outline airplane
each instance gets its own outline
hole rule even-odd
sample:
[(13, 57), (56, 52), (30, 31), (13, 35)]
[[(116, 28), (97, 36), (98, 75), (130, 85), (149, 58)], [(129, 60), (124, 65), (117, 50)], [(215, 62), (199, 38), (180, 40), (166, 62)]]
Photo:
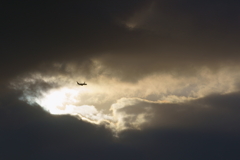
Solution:
[(77, 84), (81, 86), (86, 85), (88, 85), (84, 82), (85, 83), (81, 83), (77, 82)]

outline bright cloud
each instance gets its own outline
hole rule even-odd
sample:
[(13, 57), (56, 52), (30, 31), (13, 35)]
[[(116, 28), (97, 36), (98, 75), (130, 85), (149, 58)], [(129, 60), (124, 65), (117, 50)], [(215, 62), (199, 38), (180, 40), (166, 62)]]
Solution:
[[(13, 88), (24, 91), (21, 99), (26, 101), (31, 104), (36, 103), (52, 114), (67, 114), (75, 116), (92, 123), (99, 124), (104, 124), (116, 131), (118, 131), (129, 128), (136, 128), (140, 129), (142, 124), (147, 123), (153, 116), (152, 108), (147, 104), (162, 104), (169, 103), (173, 104), (182, 103), (201, 98), (210, 94), (215, 93), (225, 94), (238, 91), (237, 84), (240, 77), (240, 73), (230, 69), (224, 69), (214, 73), (206, 68), (204, 68), (195, 76), (176, 76), (169, 74), (154, 74), (144, 77), (135, 83), (125, 82), (110, 76), (107, 74), (100, 74), (87, 80), (87, 86), (78, 86), (75, 81), (81, 79), (87, 79), (79, 76), (69, 78), (59, 74), (52, 76), (48, 76), (40, 74), (32, 74), (16, 81), (11, 84)], [(99, 62), (96, 67), (92, 69), (92, 73), (97, 73), (104, 68)], [(138, 111), (130, 107), (137, 107), (136, 104), (141, 104)], [(71, 64), (71, 69), (75, 66)], [(144, 104), (147, 106), (142, 106)]]

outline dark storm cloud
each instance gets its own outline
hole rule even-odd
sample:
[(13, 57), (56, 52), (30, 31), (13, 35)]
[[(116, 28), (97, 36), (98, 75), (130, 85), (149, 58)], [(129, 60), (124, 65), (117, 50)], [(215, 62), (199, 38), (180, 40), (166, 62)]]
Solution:
[(205, 132), (185, 131), (170, 129), (165, 129), (153, 130), (149, 129), (141, 131), (131, 130), (126, 131), (121, 134), (122, 139), (122, 143), (127, 146), (133, 147), (137, 150), (143, 155), (147, 155), (147, 159), (151, 159), (155, 160), (160, 159), (169, 159), (167, 160), (184, 159), (188, 160), (195, 159), (193, 160), (210, 159), (214, 160), (221, 159), (237, 159), (239, 153), (237, 147), (240, 143), (239, 137), (235, 135), (224, 134), (216, 132)]
[(63, 2), (41, 2), (37, 3), (24, 1), (18, 2), (8, 1), (10, 2), (3, 2), (2, 7), (3, 14), (1, 16), (3, 21), (1, 27), (2, 32), (1, 41), (1, 53), (3, 63), (1, 63), (1, 70), (5, 75), (5, 79), (12, 78), (17, 74), (31, 71), (40, 70), (39, 66), (48, 66), (54, 62), (67, 63), (73, 61), (79, 64), (89, 60), (92, 56), (107, 51), (109, 46), (108, 42), (115, 41), (117, 46), (117, 37), (122, 33), (118, 33), (119, 27), (112, 24), (112, 16), (122, 11), (127, 10), (138, 3), (134, 1), (132, 2), (122, 1), (117, 3), (105, 0), (100, 2), (94, 1), (89, 2), (87, 1), (72, 1), (67, 3)]
[[(136, 80), (144, 75), (156, 72), (175, 72), (180, 75), (193, 74), (202, 67), (208, 67), (214, 70), (218, 69), (223, 66), (234, 65), (238, 65), (239, 57), (238, 53), (239, 49), (238, 45), (239, 39), (239, 13), (238, 2), (216, 1), (199, 1), (155, 1), (147, 5), (143, 6), (139, 9), (135, 9), (123, 20), (127, 27), (133, 23), (136, 27), (131, 28), (131, 32), (126, 36), (126, 45), (121, 48), (118, 55), (112, 54), (100, 58), (108, 67), (110, 66), (117, 71), (123, 71), (126, 80), (131, 78)], [(144, 13), (150, 10), (148, 14)], [(137, 34), (134, 36), (130, 34), (132, 34)], [(117, 72), (118, 74), (122, 72)]]
[[(217, 94), (204, 97), (196, 100), (192, 100), (188, 102), (172, 103), (161, 103), (149, 101), (138, 99), (125, 99), (122, 103), (126, 104), (125, 106), (118, 109), (116, 109), (116, 113), (123, 115), (123, 121), (124, 125), (128, 126), (133, 127), (134, 128), (136, 124), (140, 126), (140, 128), (177, 128), (181, 130), (188, 130), (209, 131), (232, 132), (232, 133), (239, 132), (239, 125), (240, 117), (239, 119), (240, 107), (240, 93), (238, 92), (224, 95)], [(142, 120), (141, 123), (137, 122), (140, 116)], [(131, 102), (131, 105), (130, 105), (126, 102)]]
[[(239, 155), (239, 147), (240, 141), (239, 134), (239, 93), (234, 93), (223, 95), (211, 95), (185, 103), (160, 104), (144, 101), (140, 101), (135, 105), (119, 110), (120, 114), (128, 114), (126, 125), (132, 126), (130, 122), (138, 120), (136, 115), (148, 113), (144, 118), (152, 123), (144, 123), (141, 130), (127, 130), (119, 134), (119, 139), (113, 138), (111, 132), (103, 126), (96, 126), (69, 116), (51, 116), (36, 105), (32, 107), (18, 99), (23, 93), (7, 89), (7, 85), (11, 80), (23, 75), (28, 76), (30, 72), (40, 72), (49, 76), (58, 73), (65, 75), (73, 74), (68, 69), (68, 63), (76, 65), (79, 74), (89, 75), (94, 64), (91, 59), (98, 59), (103, 68), (109, 70), (109, 76), (116, 76), (125, 80), (133, 81), (155, 72), (166, 72), (179, 71), (179, 75), (197, 73), (198, 67), (206, 66), (214, 69), (228, 64), (237, 65), (239, 60), (239, 1), (217, 1), (213, 0), (205, 1), (156, 1), (152, 2), (142, 1), (105, 1), (38, 2), (22, 1), (17, 2), (11, 1), (1, 2), (1, 31), (0, 48), (1, 56), (0, 71), (1, 75), (0, 86), (0, 159), (118, 159), (190, 159), (237, 159)], [(48, 83), (38, 78), (35, 82), (29, 83), (29, 92), (37, 90), (45, 91), (57, 85)], [(139, 24), (134, 28), (130, 29), (119, 21), (128, 23), (133, 21)], [(153, 4), (152, 12), (146, 16), (142, 15)]]
[[(238, 48), (239, 36), (239, 13), (238, 2), (232, 1), (178, 1), (123, 1), (106, 1), (100, 2), (84, 2), (72, 1), (67, 3), (57, 2), (40, 3), (28, 2), (6, 2), (2, 5), (3, 11), (2, 17), (3, 21), (1, 28), (3, 32), (1, 39), (1, 50), (2, 56), (1, 71), (6, 76), (1, 80), (6, 80), (13, 77), (17, 74), (28, 72), (40, 71), (45, 72), (47, 67), (53, 63), (58, 62), (64, 64), (72, 62), (79, 64), (87, 62), (93, 58), (100, 59), (104, 66), (113, 70), (111, 76), (121, 76), (126, 80), (136, 80), (147, 74), (161, 71), (168, 72), (174, 70), (185, 74), (192, 70), (191, 74), (194, 73), (196, 68), (203, 66), (217, 68), (223, 64), (235, 62), (239, 60)], [(138, 23), (138, 18), (141, 23), (134, 28), (130, 30), (117, 22), (122, 21), (127, 23), (133, 21)], [(146, 13), (150, 6), (150, 14)]]
[[(239, 114), (240, 110), (239, 105), (239, 93), (230, 93), (232, 94), (220, 95), (211, 95), (185, 103), (177, 104), (161, 104), (150, 102), (136, 100), (136, 104), (121, 109), (118, 111), (129, 115), (133, 115), (137, 118), (137, 114), (145, 113), (146, 115), (150, 113), (141, 112), (147, 108), (151, 108), (150, 112), (154, 115), (146, 118), (146, 123), (149, 122), (149, 124), (143, 124), (142, 131), (131, 129), (120, 132), (119, 135), (120, 142), (127, 146), (135, 147), (138, 150), (143, 154), (147, 154), (149, 159), (194, 159), (198, 160), (207, 158), (214, 159), (236, 159), (239, 155), (236, 147), (240, 144), (239, 133)], [(127, 119), (126, 123), (133, 123), (134, 119)]]
[[(210, 158), (214, 160), (219, 158), (226, 159), (235, 159), (239, 156), (238, 147), (240, 143), (239, 135), (232, 132), (222, 132), (211, 130), (207, 128), (201, 130), (172, 128), (163, 128), (157, 126), (140, 130), (125, 130), (119, 134), (119, 138), (115, 139), (110, 131), (102, 126), (96, 126), (79, 120), (73, 117), (67, 116), (51, 116), (37, 106), (30, 106), (16, 99), (19, 93), (7, 90), (1, 93), (1, 123), (0, 136), (1, 134), (0, 144), (1, 148), (0, 155), (1, 159), (42, 159), (95, 159), (135, 159), (141, 160), (146, 159), (157, 159), (161, 158), (170, 159), (182, 158), (187, 160), (196, 159), (203, 159)], [(240, 97), (238, 93), (226, 95), (214, 95), (199, 100), (200, 102), (193, 101), (190, 107), (186, 108), (190, 110), (198, 103), (202, 105), (208, 104), (211, 108), (224, 107), (230, 110), (235, 107), (225, 107), (225, 105), (215, 105), (220, 101), (226, 102), (235, 97)], [(164, 112), (165, 115), (170, 113), (165, 110), (175, 110), (174, 106), (156, 106), (148, 104), (153, 107), (155, 112)], [(196, 113), (193, 118), (187, 120), (196, 121)], [(224, 112), (222, 118), (226, 118), (227, 112)], [(166, 109), (157, 109), (157, 107), (165, 108)], [(234, 110), (238, 115), (238, 109)], [(125, 112), (134, 113), (130, 110)], [(178, 116), (170, 118), (180, 118)], [(142, 111), (137, 112), (142, 114)], [(213, 115), (214, 119), (217, 117)], [(179, 121), (183, 122), (181, 118)], [(237, 123), (232, 125), (238, 125)], [(188, 114), (191, 112), (187, 111)], [(186, 117), (187, 115), (182, 115)]]
[(43, 110), (38, 106), (31, 106), (21, 101), (17, 100), (19, 93), (6, 89), (1, 95), (0, 99), (1, 101), (0, 107), (1, 111), (1, 121), (0, 126), (1, 144), (0, 159), (14, 159), (18, 158), (31, 159), (50, 159), (54, 156), (63, 159), (67, 156), (71, 156), (68, 158), (74, 158), (74, 154), (78, 157), (94, 157), (97, 155), (89, 155), (91, 151), (96, 152), (103, 147), (109, 148), (112, 141), (112, 133), (107, 129), (102, 126), (96, 126), (82, 121), (70, 116), (52, 116)]

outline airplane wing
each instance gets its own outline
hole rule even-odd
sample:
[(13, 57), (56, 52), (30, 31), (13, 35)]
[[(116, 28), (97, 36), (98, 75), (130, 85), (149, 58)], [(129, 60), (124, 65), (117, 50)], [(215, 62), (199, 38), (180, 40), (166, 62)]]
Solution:
[(84, 86), (82, 85), (88, 85), (84, 82), (85, 83), (80, 83), (76, 81), (78, 85)]

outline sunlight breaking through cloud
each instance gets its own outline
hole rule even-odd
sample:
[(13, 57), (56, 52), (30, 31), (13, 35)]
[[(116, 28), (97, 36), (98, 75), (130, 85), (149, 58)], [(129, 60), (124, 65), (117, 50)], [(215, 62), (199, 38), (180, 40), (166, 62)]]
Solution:
[(151, 107), (145, 106), (141, 106), (140, 111), (132, 113), (130, 107), (142, 104), (160, 104), (169, 103), (174, 104), (186, 102), (206, 96), (213, 93), (219, 93), (224, 94), (233, 92), (239, 89), (235, 86), (239, 83), (237, 81), (240, 76), (238, 72), (232, 72), (227, 69), (214, 73), (214, 74), (207, 69), (203, 69), (195, 76), (178, 77), (170, 74), (154, 74), (144, 77), (134, 84), (133, 83), (125, 82), (103, 75), (99, 75), (99, 78), (94, 77), (88, 80), (88, 86), (79, 86), (71, 79), (82, 79), (82, 77), (73, 77), (69, 78), (62, 75), (48, 76), (39, 74), (32, 74), (26, 77), (21, 78), (11, 83), (11, 87), (17, 90), (21, 90), (23, 93), (21, 100), (26, 101), (31, 105), (38, 104), (51, 114), (56, 114), (60, 115), (69, 114), (94, 124), (103, 124), (110, 128), (116, 132), (130, 128), (141, 129), (141, 125), (148, 122), (152, 118), (153, 114)]

